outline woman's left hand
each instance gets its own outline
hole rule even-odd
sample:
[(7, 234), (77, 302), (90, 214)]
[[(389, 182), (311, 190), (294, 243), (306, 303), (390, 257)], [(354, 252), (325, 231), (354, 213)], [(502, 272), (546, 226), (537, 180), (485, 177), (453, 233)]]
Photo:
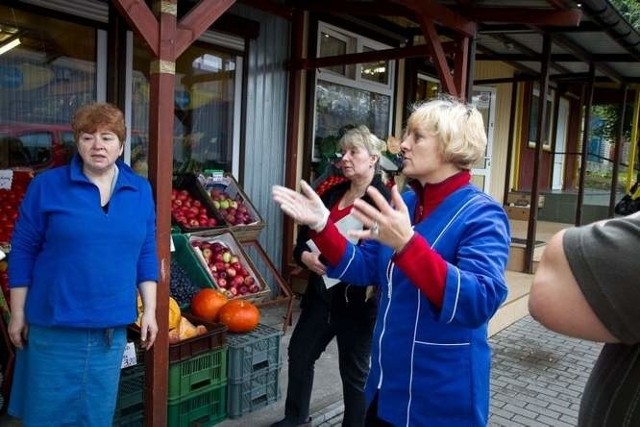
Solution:
[(375, 207), (368, 203), (360, 199), (355, 201), (353, 207), (352, 212), (356, 218), (362, 222), (367, 229), (348, 232), (353, 237), (366, 240), (375, 239), (397, 251), (402, 250), (406, 244), (410, 241), (413, 236), (414, 232), (410, 219), (408, 209), (397, 189), (397, 186), (393, 186), (391, 193), (391, 204), (389, 204), (381, 193), (375, 187), (369, 186), (367, 192), (375, 204)]
[(141, 323), (140, 331), (141, 339), (141, 347), (148, 351), (152, 347), (156, 339), (158, 331), (158, 327), (157, 322), (155, 315), (155, 311), (151, 312), (147, 312), (145, 311), (142, 316)]

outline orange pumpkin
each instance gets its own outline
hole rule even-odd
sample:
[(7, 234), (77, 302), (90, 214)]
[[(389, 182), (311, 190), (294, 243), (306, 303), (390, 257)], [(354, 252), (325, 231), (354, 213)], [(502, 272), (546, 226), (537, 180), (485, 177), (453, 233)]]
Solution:
[(194, 295), (191, 302), (191, 311), (194, 316), (212, 322), (217, 322), (220, 309), (229, 301), (226, 296), (220, 292), (211, 288), (203, 288)]
[(248, 301), (240, 299), (230, 301), (221, 308), (219, 314), (219, 322), (227, 326), (228, 331), (235, 333), (244, 333), (249, 332), (256, 328), (260, 320), (260, 314), (259, 310), (255, 305)]

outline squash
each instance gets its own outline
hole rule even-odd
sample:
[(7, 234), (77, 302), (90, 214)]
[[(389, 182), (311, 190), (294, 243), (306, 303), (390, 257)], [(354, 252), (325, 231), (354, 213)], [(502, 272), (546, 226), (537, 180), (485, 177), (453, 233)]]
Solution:
[(214, 323), (218, 321), (218, 315), (219, 311), (228, 301), (227, 297), (217, 290), (210, 288), (203, 288), (194, 295), (191, 302), (191, 313), (197, 317)]
[(219, 322), (227, 326), (228, 332), (239, 333), (246, 333), (252, 331), (258, 326), (260, 319), (260, 311), (255, 305), (248, 301), (240, 299), (230, 301), (221, 308), (219, 314)]
[[(171, 330), (179, 327), (182, 316), (180, 307), (175, 299), (171, 297), (169, 299), (169, 321), (168, 325), (169, 330)], [(141, 320), (144, 307), (139, 293), (137, 299), (137, 304), (138, 316), (135, 323), (139, 328), (141, 325)]]

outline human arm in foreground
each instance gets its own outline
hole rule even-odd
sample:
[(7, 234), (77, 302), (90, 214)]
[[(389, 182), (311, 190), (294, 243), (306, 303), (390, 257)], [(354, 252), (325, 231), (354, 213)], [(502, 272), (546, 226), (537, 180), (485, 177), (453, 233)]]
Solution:
[(619, 342), (603, 324), (593, 310), (584, 295), (571, 269), (563, 247), (563, 240), (566, 230), (562, 230), (552, 237), (544, 251), (541, 261), (537, 269), (529, 297), (529, 311), (533, 318), (549, 329), (562, 334), (579, 338), (602, 342)]

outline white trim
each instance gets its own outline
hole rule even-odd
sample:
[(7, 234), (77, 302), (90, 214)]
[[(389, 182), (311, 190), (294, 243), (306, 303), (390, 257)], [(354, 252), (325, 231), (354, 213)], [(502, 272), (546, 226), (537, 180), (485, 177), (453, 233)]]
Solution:
[(240, 37), (221, 33), (214, 31), (207, 31), (198, 38), (199, 42), (200, 41), (235, 50), (240, 52), (244, 52), (246, 48), (244, 39)]
[(94, 0), (21, 0), (25, 3), (73, 15), (82, 17), (104, 23), (108, 23), (108, 3), (106, 2)]
[(96, 100), (99, 102), (106, 102), (107, 70), (107, 31), (98, 29), (96, 32), (96, 57), (95, 68), (96, 88)]
[(131, 151), (132, 139), (131, 135), (133, 119), (132, 112), (133, 88), (133, 33), (130, 31), (126, 31), (126, 50), (125, 61), (126, 65), (125, 67), (126, 71), (125, 78), (125, 109), (124, 113), (125, 117), (125, 122), (130, 124), (126, 130), (128, 143), (124, 155), (124, 162), (131, 166)]
[(232, 138), (233, 142), (232, 147), (232, 174), (237, 177), (239, 176), (240, 150), (240, 139), (241, 127), (240, 129), (241, 108), (243, 72), (243, 57), (239, 55), (235, 57), (234, 98), (234, 102)]

